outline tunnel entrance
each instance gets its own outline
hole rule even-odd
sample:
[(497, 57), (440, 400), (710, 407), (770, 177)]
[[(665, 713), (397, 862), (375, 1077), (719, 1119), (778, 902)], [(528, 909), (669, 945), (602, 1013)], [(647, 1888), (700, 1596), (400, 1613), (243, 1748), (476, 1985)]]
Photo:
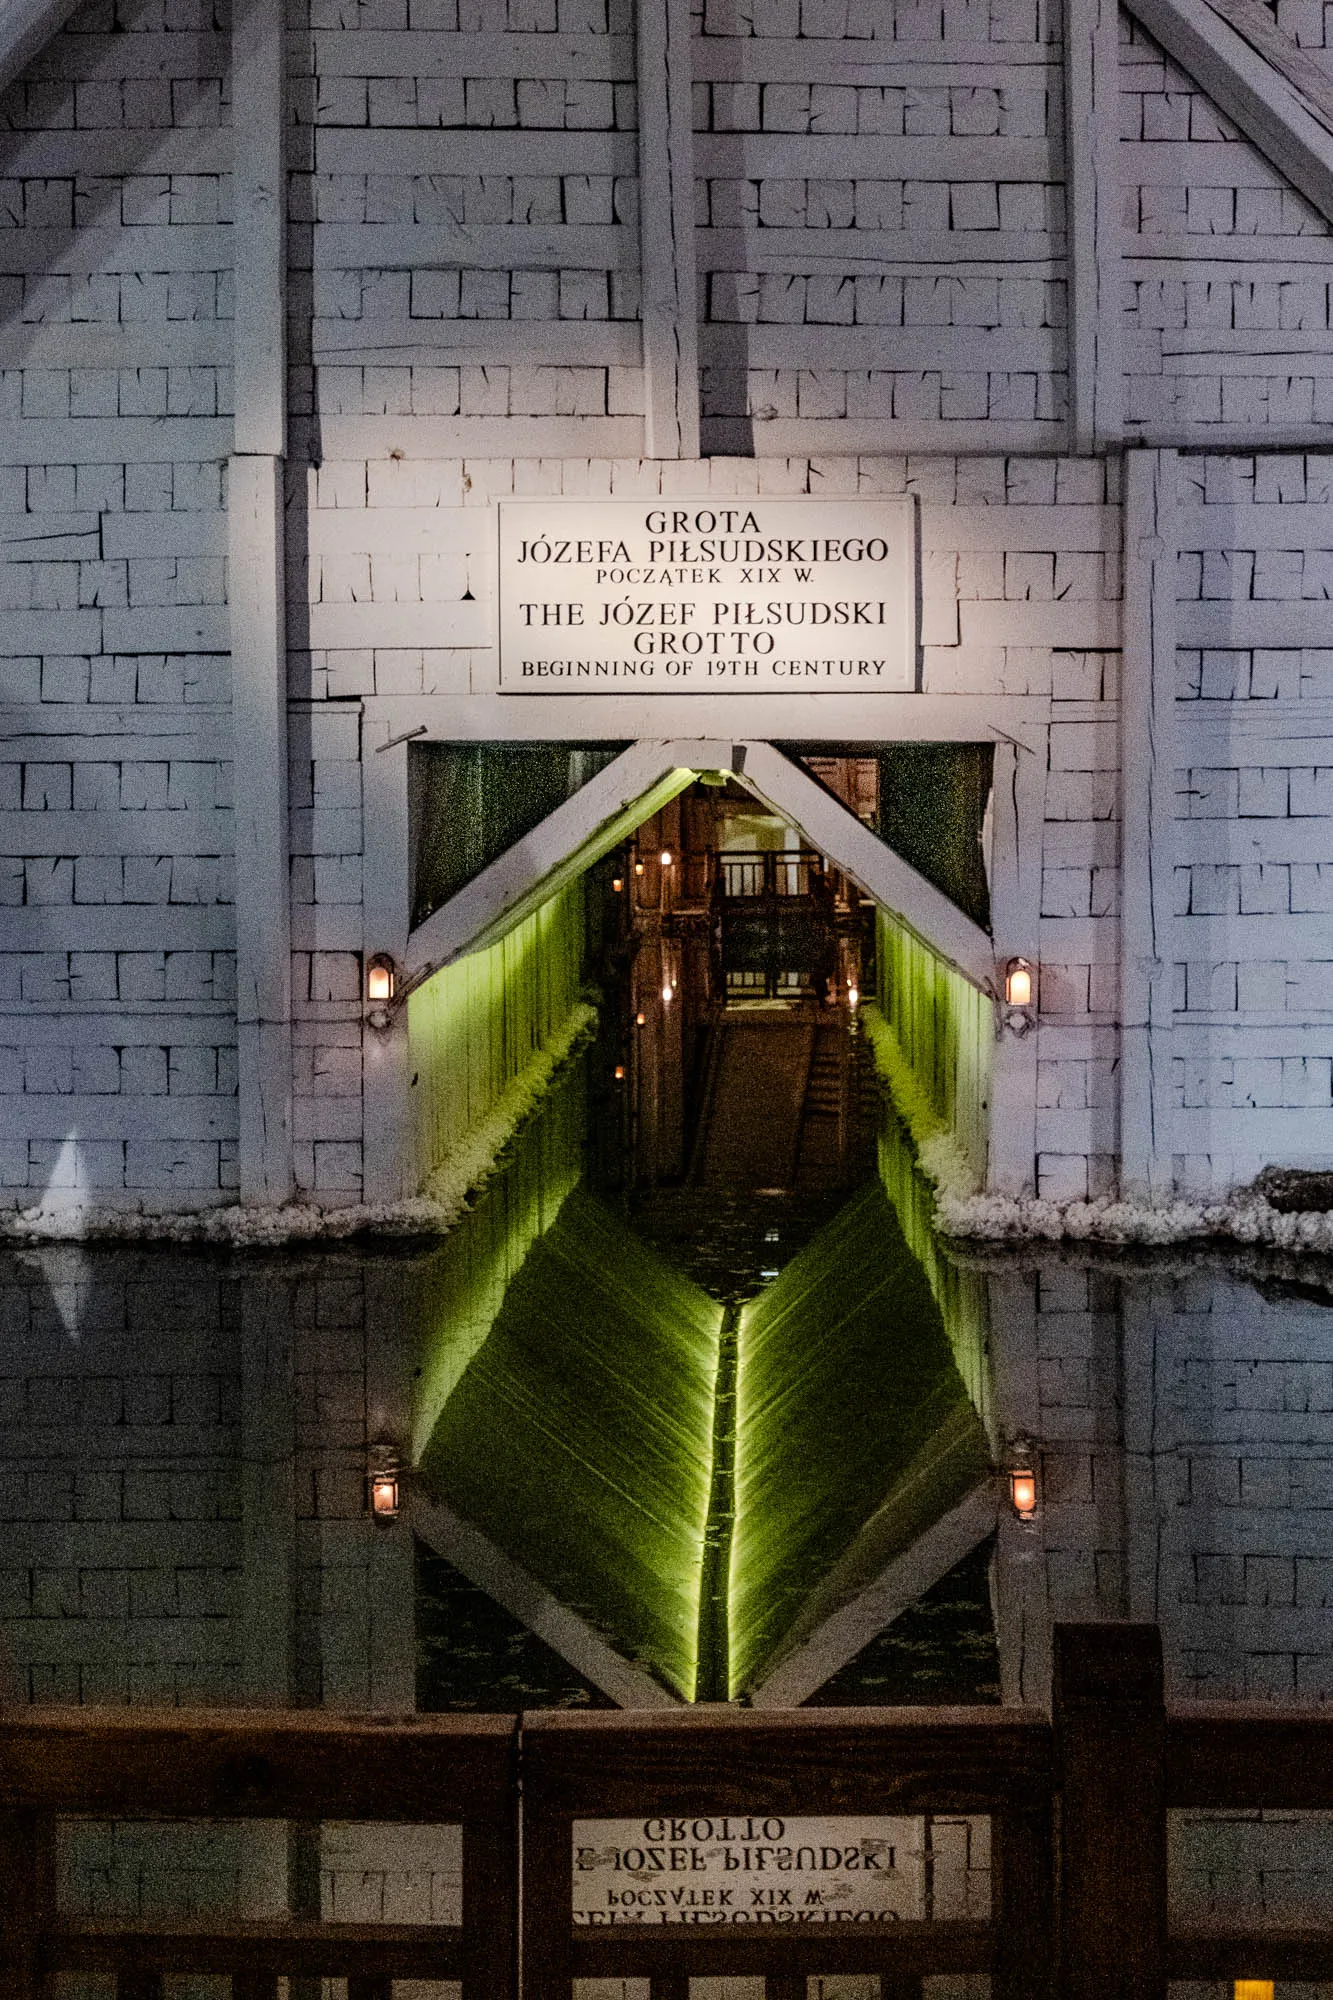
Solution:
[[(866, 875), (781, 803), (782, 786), (734, 769), (676, 764), (539, 872), (549, 830), (626, 762), (609, 744), (568, 758), (564, 800), (458, 885), (422, 921), (438, 935), (491, 871), (532, 878), (480, 940), (413, 995), (413, 1044), (430, 1128), (447, 1138), (489, 1101), (493, 1112), (525, 1077), (531, 1086), (499, 1171), (443, 1249), (448, 1276), (426, 1335), (415, 1449), (427, 1490), (485, 1546), (470, 1579), (504, 1600), (515, 1573), (552, 1597), (592, 1651), (604, 1644), (671, 1699), (764, 1702), (775, 1675), (819, 1688), (852, 1661), (847, 1614), (939, 1520), (966, 1520), (964, 1556), (990, 1531), (983, 1318), (977, 1292), (939, 1257), (881, 1048), (896, 1018), (922, 1039), (936, 997), (898, 941), (903, 921), (867, 890)], [(878, 846), (885, 809), (883, 758), (827, 751), (787, 760), (832, 818)], [(540, 803), (561, 787), (558, 763), (542, 745)], [(448, 785), (432, 778), (434, 838), (448, 822)], [(419, 908), (433, 903), (427, 855), (413, 888)], [(521, 797), (505, 803), (506, 833), (525, 820)], [(494, 761), (512, 786), (523, 758)], [(535, 1053), (506, 1078), (525, 1041)], [(458, 1115), (439, 1120), (442, 1092)], [(471, 748), (469, 783), (485, 761)]]

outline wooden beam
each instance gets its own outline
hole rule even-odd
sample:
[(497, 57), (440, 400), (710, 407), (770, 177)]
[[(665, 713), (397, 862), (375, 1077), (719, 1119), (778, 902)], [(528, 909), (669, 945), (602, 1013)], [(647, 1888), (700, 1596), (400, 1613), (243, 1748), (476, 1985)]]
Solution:
[(974, 1549), (995, 1528), (997, 1511), (995, 1484), (988, 1478), (892, 1562), (849, 1602), (838, 1609), (784, 1659), (752, 1695), (753, 1709), (797, 1708)]
[(235, 290), (234, 344), (235, 452), (280, 457), (286, 452), (285, 313), (284, 35), (280, 0), (237, 0), (232, 36), (234, 164), (233, 171)]
[(1115, 0), (1065, 0), (1065, 143), (1069, 280), (1068, 383), (1071, 451), (1091, 453), (1120, 440), (1123, 424), (1123, 365), (1120, 337), (1121, 309), (1117, 155), (1119, 144), (1118, 6)]
[(629, 1710), (659, 1710), (680, 1708), (678, 1699), (637, 1665), (617, 1654), (585, 1620), (565, 1606), (478, 1530), (445, 1505), (418, 1500), (413, 1503), (410, 1522), (423, 1543), (458, 1569), (615, 1703)]
[(1267, 158), (1327, 220), (1333, 222), (1333, 82), (1278, 26), (1257, 0), (1128, 0), (1131, 13)]
[(1124, 642), (1121, 696), (1121, 972), (1120, 1139), (1122, 1192), (1137, 1200), (1162, 1199), (1170, 1194), (1173, 1175), (1171, 1046), (1173, 1019), (1173, 856), (1175, 804), (1176, 532), (1177, 457), (1174, 451), (1130, 451), (1125, 460)]
[(637, 94), (638, 98), (643, 361), (645, 385), (645, 451), (648, 458), (698, 459), (700, 447), (697, 290), (694, 215), (695, 192), (690, 0), (643, 0), (637, 8)]
[[(993, 767), (990, 896), (995, 959), (1002, 965), (1015, 956), (1039, 963), (1045, 805), (1049, 755), (1047, 742), (1037, 750), (1014, 739), (996, 742)], [(998, 1009), (999, 1032), (993, 1049), (986, 1186), (993, 1192), (1021, 1197), (1036, 1192), (1037, 1078), (1040, 1038), (1039, 991), (1030, 1010)]]
[(245, 1203), (281, 1203), (293, 1189), (291, 1122), (292, 1076), (284, 542), (285, 362), (285, 176), (283, 171), (284, 37), (279, 0), (239, 0), (232, 37), (235, 220), (233, 230), (236, 303), (234, 329), (235, 427), (228, 490), (229, 599), (231, 618), (240, 1155), (240, 1195)]
[(286, 669), (283, 557), (283, 463), (275, 456), (235, 456), (229, 467), (228, 534), (234, 746), (234, 830), (241, 1200), (252, 1203), (279, 1203), (290, 1197), (293, 1185), (291, 1120), (292, 1070)]

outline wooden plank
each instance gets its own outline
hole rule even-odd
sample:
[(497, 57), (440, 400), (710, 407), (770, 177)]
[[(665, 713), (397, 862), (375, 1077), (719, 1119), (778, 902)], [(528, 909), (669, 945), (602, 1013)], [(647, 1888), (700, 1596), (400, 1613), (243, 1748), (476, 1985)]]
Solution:
[[(494, 129), (380, 128), (314, 128), (314, 171), (319, 174), (428, 177), (508, 175), (535, 176), (631, 176), (637, 171), (638, 157), (634, 133), (587, 130)], [(468, 35), (465, 49), (476, 39)]]
[(188, 229), (161, 224), (69, 229), (39, 225), (0, 231), (0, 271), (30, 273), (124, 273), (211, 272), (232, 268), (232, 228), (226, 224), (196, 225)]
[(1191, 1930), (1173, 1931), (1167, 1954), (1168, 1971), (1172, 1981), (1251, 1981), (1259, 1971), (1267, 1981), (1317, 1982), (1333, 1979), (1333, 1935), (1265, 1929), (1246, 1933), (1242, 1931), (1214, 1932)]
[[(1046, 782), (1049, 757), (1021, 744), (1000, 740), (994, 748), (991, 850), (991, 924), (997, 968), (1018, 956), (1037, 966), (1040, 961)], [(1012, 1010), (1000, 1002), (997, 1013), (997, 1034), (992, 1057), (987, 1188), (1021, 1198), (1036, 1191), (1036, 1128), (1037, 1082), (1041, 1035), (1038, 990), (1031, 1010)]]
[[(695, 43), (695, 75), (698, 80), (731, 83), (833, 83), (883, 88), (902, 87), (905, 71), (914, 86), (926, 81), (920, 71), (939, 72), (928, 81), (978, 87), (994, 83), (997, 45), (990, 41), (924, 35), (896, 40), (890, 35), (848, 38), (702, 35)], [(1041, 71), (1056, 69), (1050, 46), (1032, 38), (1004, 42), (1004, 64), (1039, 73), (1023, 81), (1038, 81)], [(893, 19), (886, 13), (875, 18), (887, 24)]]
[[(1292, 43), (1280, 70), (1272, 60), (1282, 41), (1289, 41), (1273, 21), (1261, 28), (1256, 17), (1265, 11), (1256, 1), (1226, 0), (1225, 7), (1209, 5), (1206, 0), (1132, 0), (1130, 11), (1197, 84), (1327, 220), (1333, 221), (1333, 125), (1323, 100), (1329, 86), (1317, 86), (1306, 71), (1318, 66)], [(1290, 58), (1302, 58), (1298, 70)]]
[(1123, 361), (1118, 338), (1122, 313), (1119, 247), (1122, 188), (1118, 159), (1120, 86), (1118, 47), (1119, 10), (1115, 0), (1065, 0), (1065, 110), (1069, 292), (1069, 371), (1070, 449), (1084, 454), (1119, 441), (1123, 419)]
[(789, 275), (902, 271), (917, 276), (933, 267), (968, 266), (967, 275), (1054, 276), (1065, 251), (1064, 231), (961, 229), (950, 230), (842, 228), (817, 229), (774, 226), (761, 229), (702, 228), (697, 231), (700, 270), (751, 273), (774, 272)]
[(7, 178), (132, 177), (167, 174), (209, 174), (230, 172), (232, 157), (232, 135), (230, 127), (184, 126), (169, 128), (102, 128), (80, 129), (58, 128), (0, 133), (0, 174)]
[[(230, 418), (166, 418), (136, 417), (132, 418), (20, 418), (0, 421), (0, 466), (156, 463), (220, 461), (228, 455), (234, 429)], [(6, 631), (16, 613), (5, 613)]]
[[(325, 461), (352, 461), (387, 458), (430, 459), (469, 457), (570, 457), (586, 461), (597, 457), (638, 458), (642, 453), (643, 419), (636, 417), (485, 417), (439, 418), (405, 415), (398, 417), (325, 417), (318, 423)], [(316, 429), (311, 419), (295, 418), (291, 422), (292, 451), (298, 454), (311, 448)]]
[(983, 1708), (815, 1709), (784, 1713), (689, 1706), (647, 1718), (624, 1711), (544, 1711), (525, 1716), (525, 1808), (539, 1828), (570, 1814), (642, 1814), (646, 1797), (663, 1811), (748, 1812), (758, 1809), (781, 1813), (992, 1811), (1005, 1801), (1038, 1805), (1049, 1799), (1052, 1769), (1050, 1725), (1036, 1712)]
[(1160, 1630), (1152, 1625), (1056, 1625), (1053, 1719), (1061, 1786), (1059, 1994), (1067, 2000), (1165, 2000), (1167, 1930), (1165, 1724)]
[(1118, 150), (1119, 171), (1124, 185), (1172, 188), (1282, 188), (1285, 178), (1260, 154), (1244, 141), (1202, 144), (1196, 140), (1121, 141)]
[[(991, 421), (832, 419), (828, 421), (800, 419), (755, 420), (755, 455), (763, 457), (833, 457), (906, 453), (1037, 453), (1062, 451), (1067, 428), (1063, 420), (1019, 422)], [(1085, 606), (1080, 642), (1077, 617), (1067, 616), (1073, 608), (1067, 604), (1053, 608), (1066, 613), (1063, 622), (1075, 636), (1052, 639), (1046, 643), (1079, 646), (1115, 644), (1113, 640), (1094, 638), (1088, 630), (1088, 613), (1098, 613), (1102, 626), (1118, 620), (1118, 606)], [(987, 618), (994, 611), (1023, 621), (1031, 607), (1013, 604), (963, 605), (964, 618)], [(988, 643), (1033, 643), (1025, 639), (1008, 640), (1001, 637)]]
[(233, 352), (232, 329), (228, 320), (200, 320), (175, 322), (147, 321), (116, 325), (10, 322), (0, 330), (0, 367), (132, 369), (171, 366), (231, 366)]
[(1173, 966), (1175, 961), (1173, 852), (1176, 752), (1175, 704), (1177, 547), (1174, 520), (1177, 462), (1173, 452), (1135, 452), (1126, 457), (1125, 643), (1122, 661), (1121, 770), (1122, 876), (1120, 930), (1121, 985), (1120, 1127), (1122, 1191), (1138, 1199), (1160, 1198), (1170, 1193), (1173, 1174), (1171, 1047)]
[(302, 1711), (282, 1715), (238, 1709), (208, 1711), (46, 1710), (33, 1708), (0, 1716), (0, 1806), (71, 1813), (148, 1816), (179, 1814), (184, 1800), (197, 1816), (348, 1818), (510, 1825), (516, 1718), (505, 1716), (416, 1716), (394, 1726), (381, 1717), (359, 1718)]
[(47, 1935), (40, 1955), (44, 1971), (116, 1971), (122, 1987), (131, 1976), (161, 1979), (164, 1973), (228, 1974), (361, 1979), (458, 1977), (464, 1959), (459, 1929), (443, 1926), (366, 1925), (324, 1925), (296, 1920), (284, 1925), (156, 1925), (151, 1929), (107, 1919), (65, 1923)]
[(337, 30), (287, 33), (287, 49), (293, 73), (326, 77), (507, 78), (633, 82), (634, 48), (629, 34), (568, 34), (523, 32), (480, 34), (424, 30), (406, 32), (360, 29), (353, 34)]
[(820, 135), (740, 132), (699, 134), (694, 142), (697, 171), (701, 179), (849, 179), (882, 181), (1054, 183), (1061, 179), (1059, 155), (1047, 138), (976, 138), (876, 135), (869, 143), (863, 134)]
[[(293, 269), (310, 269), (315, 245), (319, 270), (449, 269), (608, 270), (632, 268), (637, 256), (637, 230), (629, 224), (329, 223), (293, 226), (289, 261)], [(5, 269), (4, 246), (0, 241), (0, 270)]]
[(646, 455), (651, 458), (697, 459), (700, 452), (700, 398), (698, 364), (698, 314), (695, 235), (695, 138), (693, 128), (690, 0), (663, 0), (637, 10), (636, 68), (639, 127), (640, 246)]
[(293, 1184), (291, 1125), (292, 1074), (286, 665), (283, 557), (283, 465), (278, 457), (238, 456), (231, 460), (228, 519), (231, 591), (233, 712), (237, 779), (234, 812), (241, 1200), (278, 1203), (289, 1197)]
[(285, 83), (283, 18), (273, 0), (236, 0), (232, 31), (232, 120), (235, 149), (233, 196), (235, 388), (235, 451), (281, 458), (286, 449), (285, 274), (286, 180), (283, 146)]
[(638, 322), (582, 320), (417, 320), (315, 319), (310, 326), (310, 354), (316, 363), (344, 365), (391, 365), (397, 360), (409, 365), (450, 366), (473, 365), (572, 366), (639, 366), (643, 345)]
[[(959, 369), (967, 373), (1030, 369), (1042, 354), (1046, 367), (1064, 366), (1065, 334), (1062, 328), (983, 329), (967, 327), (901, 328), (764, 323), (745, 325), (746, 358), (750, 369), (868, 369), (895, 374), (923, 370)], [(700, 349), (704, 361), (725, 360), (735, 328), (717, 324), (700, 328)], [(1007, 507), (996, 512), (1020, 511)]]
[(0, 811), (0, 855), (41, 856), (90, 856), (124, 854), (177, 855), (222, 855), (231, 851), (233, 827), (229, 810), (197, 810), (167, 811)]
[(1215, 600), (1181, 600), (1178, 607), (1179, 643), (1184, 646), (1254, 648), (1328, 648), (1331, 634), (1326, 600), (1312, 599), (1295, 601)]

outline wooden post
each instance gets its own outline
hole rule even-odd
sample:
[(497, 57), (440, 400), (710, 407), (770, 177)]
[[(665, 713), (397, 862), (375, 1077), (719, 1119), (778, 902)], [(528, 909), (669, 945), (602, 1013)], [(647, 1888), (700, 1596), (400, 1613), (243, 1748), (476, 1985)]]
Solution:
[(1171, 1055), (1174, 963), (1175, 674), (1176, 670), (1177, 458), (1174, 450), (1129, 452), (1125, 462), (1124, 636), (1121, 700), (1121, 834), (1122, 850), (1120, 1120), (1121, 1184), (1124, 1195), (1141, 1200), (1169, 1197), (1173, 1182)]
[(1118, 8), (1114, 0), (1065, 0), (1065, 139), (1069, 281), (1069, 384), (1070, 450), (1083, 455), (1119, 441), (1123, 427), (1123, 366), (1120, 335), (1121, 309), (1117, 158), (1120, 123), (1119, 103)]
[[(1049, 728), (1023, 733), (1036, 741), (997, 741), (994, 754), (991, 912), (997, 952), (1002, 961), (1018, 955), (1037, 963), (1040, 956), (1042, 856), (1049, 744)], [(1018, 1034), (1006, 1008), (1001, 1007), (1002, 1029), (994, 1047), (990, 1107), (987, 1185), (991, 1191), (1020, 1197), (1033, 1194), (1036, 1187), (1037, 1074), (1040, 1028)], [(1036, 1021), (1041, 995), (1033, 993), (1032, 1020)]]
[(991, 1988), (992, 2000), (1046, 2000), (1051, 1991), (1053, 1967), (1053, 1834), (1051, 1813), (1048, 1806), (1008, 1810), (994, 1819), (994, 1917), (996, 1932), (996, 1954)]
[(285, 347), (285, 225), (283, 17), (278, 0), (238, 0), (232, 35), (236, 301), (234, 332), (235, 430), (228, 485), (228, 578), (232, 663), (240, 1194), (247, 1203), (283, 1202), (292, 1193), (290, 917), (284, 559)]
[(54, 1903), (53, 1868), (54, 1833), (52, 1816), (29, 1810), (0, 1812), (0, 1879), (4, 1884), (4, 1914), (0, 1924), (0, 2000), (40, 2000), (43, 1989), (40, 1961), (42, 1937)]
[(700, 453), (697, 284), (695, 258), (694, 204), (695, 200), (690, 11), (688, 0), (641, 0), (637, 10), (637, 81), (639, 120), (641, 306), (645, 399), (645, 452), (649, 458), (697, 459)]
[(1061, 1803), (1059, 1945), (1059, 2000), (1165, 2000), (1167, 1935), (1165, 1725), (1161, 1637), (1155, 1625), (1107, 1624), (1056, 1626), (1053, 1716)]

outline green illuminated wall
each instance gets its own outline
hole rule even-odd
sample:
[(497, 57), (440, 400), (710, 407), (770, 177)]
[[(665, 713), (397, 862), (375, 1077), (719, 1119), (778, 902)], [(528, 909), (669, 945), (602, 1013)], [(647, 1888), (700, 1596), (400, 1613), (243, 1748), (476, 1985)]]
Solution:
[(413, 1457), (425, 1447), (446, 1402), (491, 1331), (510, 1285), (535, 1241), (551, 1227), (582, 1172), (586, 1096), (583, 1063), (573, 1063), (535, 1115), (523, 1126), (501, 1169), (489, 1181), (480, 1197), (448, 1234), (430, 1264), (422, 1296), (415, 1303), (419, 1368), (413, 1416)]
[[(595, 1200), (578, 1190), (567, 1197), (553, 1225), (533, 1243), (485, 1340), (475, 1348), (440, 1409), (420, 1464), (423, 1480), (567, 1604), (595, 1623), (621, 1651), (644, 1661), (687, 1699), (695, 1688), (701, 1555), (711, 1473), (713, 1396), (722, 1308), (637, 1240)], [(450, 1363), (432, 1368), (432, 1380), (442, 1385), (454, 1371)], [(453, 1340), (447, 1319), (440, 1338)]]
[(503, 1090), (559, 1030), (578, 1001), (584, 970), (585, 911), (583, 881), (574, 879), (544, 901), (498, 941), (444, 968), (409, 996), (408, 1011), (412, 1058), (417, 1081), (414, 1091), (418, 1165), (422, 1178), (440, 1164), (468, 1131), (491, 1110)]
[(945, 1250), (933, 1222), (934, 1196), (930, 1185), (921, 1173), (907, 1129), (888, 1103), (884, 1108), (877, 1144), (877, 1170), (910, 1250), (922, 1268), (939, 1312), (955, 1363), (973, 1406), (990, 1433), (993, 1427), (989, 1349), (988, 1291), (983, 1273), (954, 1263)]
[(753, 1688), (792, 1641), (873, 1576), (987, 1474), (988, 1444), (952, 1355), (939, 1308), (882, 1188), (876, 1181), (851, 1201), (770, 1287), (741, 1310), (737, 1398), (736, 1511), (731, 1573), (731, 1668), (733, 1696)]
[[(955, 1139), (970, 1164), (977, 1185), (984, 1183), (988, 1161), (990, 1084), (994, 1033), (993, 1002), (890, 912), (880, 907), (875, 915), (880, 1006), (925, 1107)], [(914, 1127), (913, 1106), (900, 1107)]]

